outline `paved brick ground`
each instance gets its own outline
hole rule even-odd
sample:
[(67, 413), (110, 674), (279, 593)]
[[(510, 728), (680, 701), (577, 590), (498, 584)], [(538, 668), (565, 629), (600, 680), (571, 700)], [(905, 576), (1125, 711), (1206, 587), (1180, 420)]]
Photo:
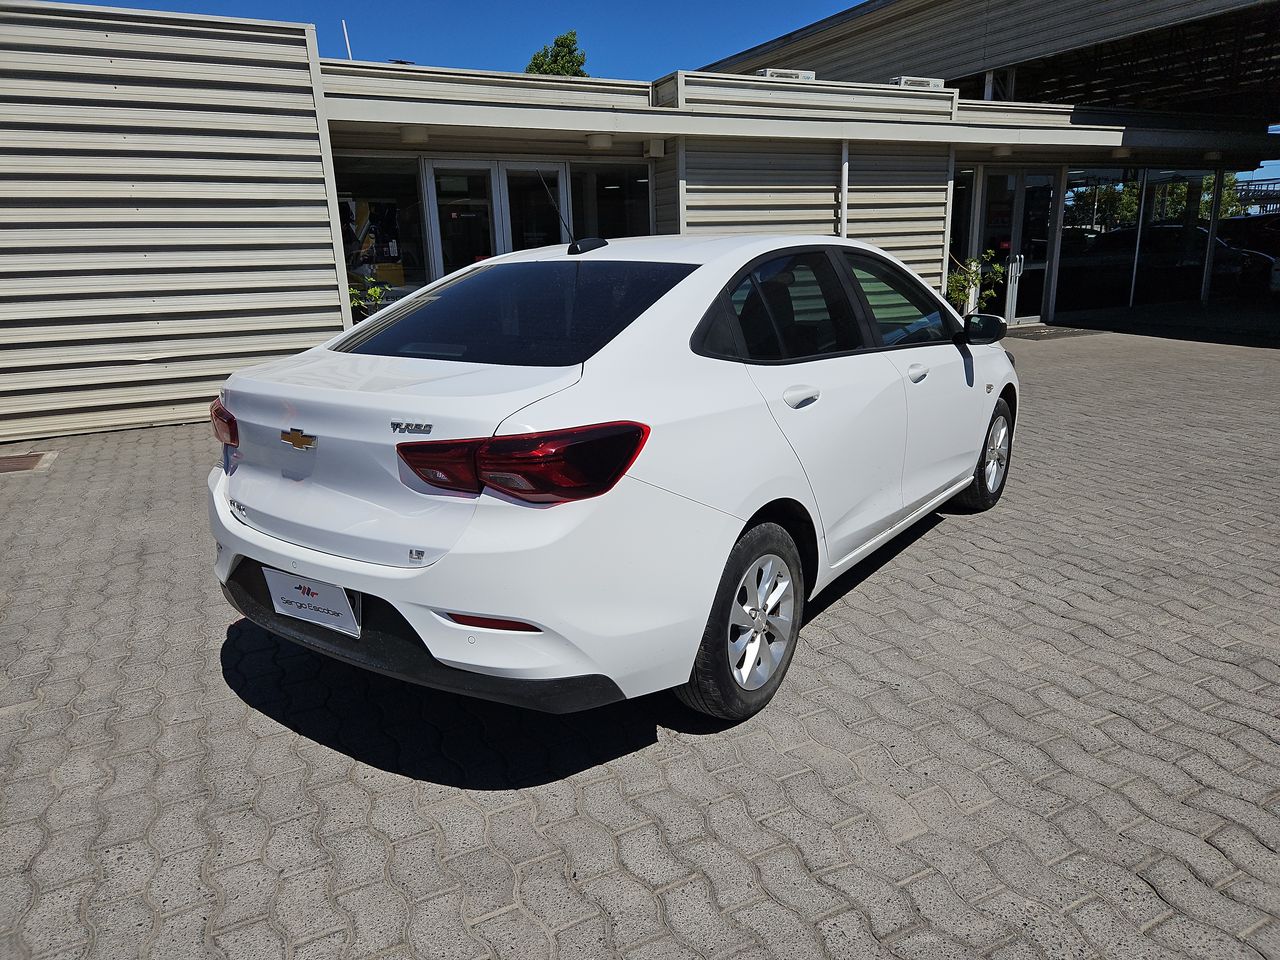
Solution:
[(215, 453), (202, 425), (48, 441), (62, 453), (45, 475), (0, 477), (0, 956), (256, 956), (763, 957), (1280, 957), (1280, 353), (1100, 335), (1015, 344), (1026, 390), (1011, 487), (997, 511), (978, 517), (940, 515), (833, 589), (808, 627), (784, 690), (766, 713), (734, 729), (715, 729), (662, 697), (562, 720), (435, 695), (338, 666), (235, 622), (211, 580), (202, 482)]

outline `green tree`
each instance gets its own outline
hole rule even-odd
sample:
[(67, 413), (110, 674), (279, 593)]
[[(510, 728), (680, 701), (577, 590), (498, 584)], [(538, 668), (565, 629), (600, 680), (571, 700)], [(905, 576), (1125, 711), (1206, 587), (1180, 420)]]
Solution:
[[(1231, 172), (1225, 172), (1223, 179), (1223, 188), (1220, 211), (1220, 216), (1224, 218), (1241, 215), (1249, 211), (1241, 201), (1236, 191), (1237, 175)], [(1206, 211), (1205, 216), (1209, 216)]]
[(577, 77), (588, 77), (585, 69), (586, 55), (578, 46), (576, 30), (571, 30), (556, 37), (551, 45), (544, 46), (533, 55), (525, 71), (529, 74), (555, 75)]

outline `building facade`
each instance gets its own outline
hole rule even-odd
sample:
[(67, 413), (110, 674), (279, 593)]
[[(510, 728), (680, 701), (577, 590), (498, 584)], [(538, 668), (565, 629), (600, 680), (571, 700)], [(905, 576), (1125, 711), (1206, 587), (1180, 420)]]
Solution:
[[(968, 98), (955, 87), (915, 87), (839, 79), (794, 80), (715, 71), (678, 72), (652, 83), (520, 75), (320, 59), (312, 26), (8, 0), (0, 2), (0, 384), (0, 440), (198, 419), (222, 380), (235, 369), (315, 345), (354, 322), (349, 289), (375, 283), (397, 296), (487, 255), (590, 235), (757, 232), (851, 236), (881, 245), (940, 287), (953, 260), (990, 249), (1019, 268), (1003, 299), (1011, 319), (1041, 318), (1081, 306), (1072, 296), (1118, 304), (1149, 296), (1200, 298), (1238, 269), (1230, 253), (1216, 253), (1212, 233), (1224, 170), (1249, 169), (1280, 151), (1258, 118)], [(1174, 270), (1138, 256), (1140, 234), (1158, 237), (1178, 223)]]

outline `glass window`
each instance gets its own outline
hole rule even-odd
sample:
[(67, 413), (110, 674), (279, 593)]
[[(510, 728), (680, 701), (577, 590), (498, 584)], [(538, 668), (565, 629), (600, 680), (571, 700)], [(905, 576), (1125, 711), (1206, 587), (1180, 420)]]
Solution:
[(575, 164), (571, 166), (570, 180), (571, 184), (574, 234), (578, 237), (598, 237), (607, 239), (650, 235), (649, 186), (649, 167), (644, 164)]
[(564, 366), (584, 362), (694, 270), (696, 265), (646, 262), (557, 260), (486, 265), (447, 281), (374, 322), (372, 327), (360, 328), (333, 348), (342, 352), (523, 366)]
[[(1208, 226), (1211, 214), (1215, 174), (1205, 170), (1152, 170), (1148, 171), (1134, 287), (1134, 304), (1144, 304), (1198, 300), (1200, 296), (1209, 236)], [(1225, 251), (1215, 250), (1214, 283), (1228, 284), (1238, 279), (1243, 259), (1232, 250)]]
[(349, 282), (356, 286), (374, 280), (391, 287), (388, 299), (397, 299), (428, 282), (428, 274), (423, 238), (423, 208), (420, 192), (419, 164), (416, 158), (365, 158), (340, 156), (334, 158), (339, 220)]
[(1132, 169), (1069, 169), (1064, 203), (1063, 226), (1061, 233), (1056, 308), (1057, 312), (1128, 306), (1132, 281), (1137, 240), (1137, 222), (1140, 199), (1140, 171)]
[(856, 253), (844, 253), (886, 346), (926, 344), (952, 340), (952, 331), (940, 304), (923, 290), (918, 283), (882, 261)]
[(975, 181), (974, 169), (962, 169), (956, 171), (953, 188), (953, 197), (949, 235), (949, 251), (952, 261), (959, 263), (964, 261), (969, 255)]
[(754, 269), (730, 294), (731, 305), (737, 319), (748, 359), (759, 360), (806, 359), (855, 350), (865, 345), (854, 316), (838, 277), (825, 252), (813, 251), (772, 259)]

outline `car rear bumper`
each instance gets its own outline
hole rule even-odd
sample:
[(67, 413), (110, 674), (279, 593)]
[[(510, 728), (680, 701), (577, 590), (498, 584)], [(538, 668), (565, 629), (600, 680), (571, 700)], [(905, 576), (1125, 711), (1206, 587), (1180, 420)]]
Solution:
[[(209, 475), (209, 523), (219, 551), (214, 569), (235, 608), (270, 631), (347, 662), (433, 687), (545, 710), (576, 710), (677, 685), (687, 681), (724, 564), (742, 523), (734, 517), (627, 476), (603, 498), (545, 508), (531, 507), (484, 494), (467, 529), (446, 556), (424, 567), (396, 567), (349, 559), (289, 543), (246, 525), (234, 515), (226, 492), (226, 475), (219, 466)], [(369, 611), (384, 608), (389, 619), (378, 631), (368, 614), (359, 641), (275, 612), (260, 571), (265, 566), (358, 592)], [(537, 627), (531, 632), (495, 630), (456, 623), (449, 613), (517, 620)]]
[(615, 682), (599, 674), (536, 680), (492, 676), (446, 666), (436, 659), (402, 616), (388, 603), (369, 597), (363, 606), (363, 628), (359, 640), (316, 624), (275, 613), (259, 562), (242, 558), (222, 589), (230, 604), (249, 620), (276, 636), (282, 637), (314, 651), (369, 670), (436, 689), (550, 713), (576, 712), (616, 702), (626, 698)]

